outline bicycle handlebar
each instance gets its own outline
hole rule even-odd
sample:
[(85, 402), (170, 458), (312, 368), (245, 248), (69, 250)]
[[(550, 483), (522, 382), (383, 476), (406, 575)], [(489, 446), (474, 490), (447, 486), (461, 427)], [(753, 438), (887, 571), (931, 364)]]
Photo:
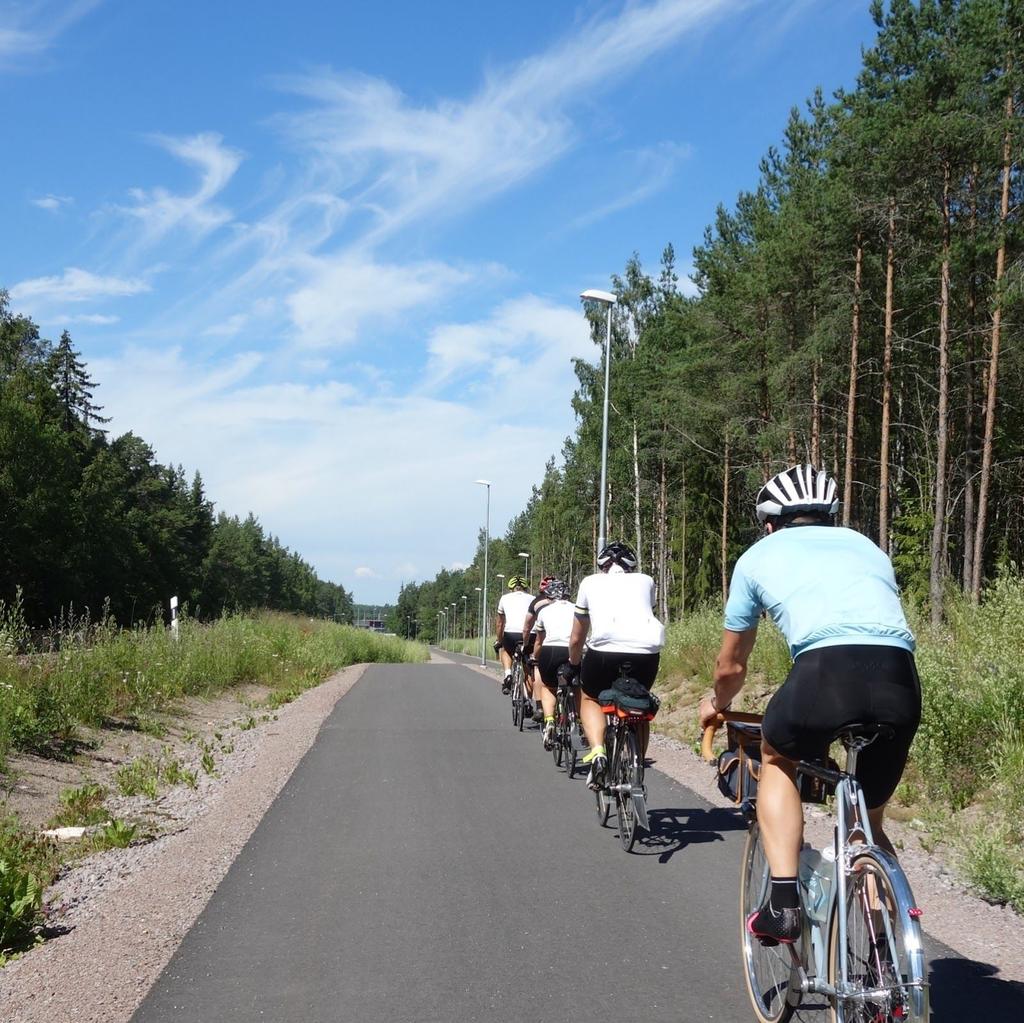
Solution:
[(723, 711), (718, 713), (713, 724), (707, 726), (703, 731), (701, 747), (702, 758), (709, 763), (714, 763), (717, 759), (713, 752), (712, 745), (715, 734), (722, 724), (732, 722), (754, 724), (761, 724), (764, 715), (742, 712)]

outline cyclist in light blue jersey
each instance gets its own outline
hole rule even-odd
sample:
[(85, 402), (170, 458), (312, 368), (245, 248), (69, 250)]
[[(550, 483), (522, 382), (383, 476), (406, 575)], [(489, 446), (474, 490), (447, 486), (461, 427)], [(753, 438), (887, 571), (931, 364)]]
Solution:
[(743, 685), (761, 614), (766, 612), (783, 632), (794, 660), (791, 671), (766, 708), (762, 730), (762, 764), (756, 809), (773, 881), (769, 901), (747, 921), (748, 931), (767, 944), (794, 942), (801, 928), (796, 880), (803, 821), (794, 761), (825, 756), (831, 737), (850, 723), (879, 723), (892, 727), (892, 738), (877, 740), (860, 754), (857, 775), (863, 788), (876, 841), (892, 850), (881, 826), (884, 807), (900, 780), (912, 740), (920, 720), (920, 686), (913, 657), (914, 639), (905, 619), (891, 563), (877, 546), (855, 531), (833, 525), (838, 506), (836, 483), (827, 473), (800, 465), (769, 479), (757, 497), (757, 514), (767, 534), (741, 556), (735, 567), (725, 613), (723, 638), (716, 663), (714, 693), (701, 702), (700, 717), (704, 726), (729, 705)]

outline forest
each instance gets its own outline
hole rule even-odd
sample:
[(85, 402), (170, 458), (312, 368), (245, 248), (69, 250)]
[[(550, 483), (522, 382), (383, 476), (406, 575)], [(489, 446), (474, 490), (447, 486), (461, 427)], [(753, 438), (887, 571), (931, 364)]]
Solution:
[(196, 618), (214, 619), (226, 611), (268, 608), (351, 622), (352, 596), (340, 585), (318, 579), (312, 566), (265, 531), (251, 512), (245, 519), (215, 512), (198, 472), (189, 480), (181, 467), (159, 465), (149, 444), (131, 432), (109, 440), (101, 407), (94, 399), (96, 386), (66, 330), (55, 344), (43, 338), (31, 318), (12, 313), (6, 291), (0, 290), (0, 607), (37, 629), (78, 617), (110, 618), (123, 625), (160, 621), (167, 616), (169, 598), (176, 595), (183, 610)]
[[(830, 469), (841, 483), (840, 523), (863, 531), (891, 555), (904, 592), (936, 627), (953, 597), (978, 603), (995, 577), (1018, 569), (1024, 552), (1024, 423), (1022, 419), (1021, 101), (1024, 7), (1014, 0), (877, 0), (870, 6), (878, 36), (864, 54), (856, 86), (827, 98), (820, 90), (792, 111), (779, 143), (763, 155), (753, 189), (717, 209), (692, 257), (694, 296), (680, 290), (676, 253), (668, 244), (654, 274), (633, 254), (613, 279), (607, 535), (630, 542), (658, 584), (660, 613), (667, 623), (724, 596), (735, 559), (758, 535), (752, 500), (764, 479), (788, 465), (804, 461)], [(603, 307), (588, 308), (595, 358), (576, 362), (575, 430), (503, 537), (492, 542), (488, 602), (493, 610), (498, 573), (521, 571), (520, 551), (530, 552), (534, 581), (549, 571), (574, 582), (592, 570), (597, 527), (605, 323)], [(433, 636), (439, 609), (476, 595), (484, 566), (482, 534), (471, 567), (403, 588), (394, 621), (418, 620), (422, 635)]]

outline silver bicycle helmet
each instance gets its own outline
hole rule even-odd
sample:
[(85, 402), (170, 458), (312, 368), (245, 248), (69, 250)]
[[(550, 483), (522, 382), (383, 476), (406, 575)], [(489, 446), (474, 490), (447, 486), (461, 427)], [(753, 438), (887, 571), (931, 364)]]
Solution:
[(763, 523), (768, 519), (786, 515), (795, 515), (803, 513), (824, 513), (834, 517), (838, 509), (837, 483), (826, 471), (817, 469), (809, 465), (791, 467), (769, 479), (759, 491), (756, 501), (756, 512), (759, 522)]

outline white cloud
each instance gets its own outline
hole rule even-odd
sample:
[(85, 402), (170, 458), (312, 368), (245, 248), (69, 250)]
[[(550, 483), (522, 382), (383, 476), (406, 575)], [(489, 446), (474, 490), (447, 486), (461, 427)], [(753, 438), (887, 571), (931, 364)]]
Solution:
[(80, 323), (97, 326), (102, 326), (111, 325), (119, 322), (120, 318), (115, 315), (93, 314), (73, 314), (69, 315), (57, 313), (49, 318), (53, 320), (68, 324), (73, 324)]
[(24, 4), (4, 4), (0, 9), (0, 69), (29, 66), (23, 63), (25, 58), (36, 58), (50, 48), (58, 37), (67, 29), (99, 4), (103, 0), (34, 0)]
[(566, 402), (574, 381), (570, 360), (575, 356), (589, 357), (593, 349), (586, 321), (578, 309), (555, 304), (530, 294), (504, 301), (484, 320), (467, 323), (446, 324), (433, 329), (428, 340), (430, 357), (426, 377), (426, 389), (433, 390), (473, 377), (473, 389), (487, 393), (501, 393), (502, 388), (522, 385), (529, 388), (532, 401), (543, 401), (554, 394)]
[(50, 212), (56, 212), (64, 206), (71, 204), (73, 201), (72, 197), (49, 194), (44, 196), (32, 199), (30, 201), (32, 205)]
[(31, 279), (17, 283), (10, 290), (11, 298), (18, 301), (59, 302), (87, 302), (105, 298), (133, 296), (151, 290), (149, 283), (139, 278), (126, 278), (99, 275), (76, 267), (66, 268), (63, 276), (50, 276)]
[(376, 573), (370, 568), (366, 566), (360, 566), (355, 568), (354, 573), (355, 577), (363, 579), (372, 578), (376, 576)]
[[(350, 586), (358, 578), (361, 593), (376, 601), (387, 597), (421, 565), (426, 573), (471, 558), (484, 512), (478, 489), (471, 484), (488, 466), (502, 469), (491, 494), (492, 533), (521, 508), (550, 454), (559, 447), (572, 416), (563, 394), (565, 422), (518, 415), (506, 423), (487, 400), (474, 407), (426, 396), (374, 397), (336, 383), (300, 385), (261, 382), (262, 361), (252, 354), (214, 363), (197, 362), (195, 351), (130, 349), (116, 358), (91, 358), (90, 370), (102, 386), (101, 398), (115, 434), (132, 428), (153, 445), (160, 461), (199, 470), (220, 511), (243, 515), (252, 509), (267, 529), (315, 565), (320, 575)], [(376, 565), (374, 578), (356, 577), (356, 569)]]
[(228, 338), (236, 336), (244, 327), (249, 319), (248, 315), (243, 313), (239, 313), (231, 316), (226, 320), (220, 323), (212, 325), (203, 331), (204, 336)]
[(376, 217), (363, 242), (378, 242), (419, 218), (460, 212), (519, 182), (560, 157), (575, 142), (575, 131), (567, 112), (571, 105), (594, 98), (627, 71), (674, 44), (687, 32), (703, 28), (723, 12), (745, 5), (749, 0), (661, 0), (647, 4), (629, 4), (617, 17), (593, 20), (560, 44), (488, 78), (481, 90), (468, 101), (443, 100), (432, 106), (417, 105), (387, 81), (364, 75), (328, 72), (279, 79), (283, 87), (314, 102), (314, 109), (279, 119), (289, 136), (315, 155), (328, 191), (346, 191), (353, 202)]
[(436, 304), (458, 286), (471, 280), (471, 272), (439, 262), (427, 262), (403, 265), (383, 263), (351, 253), (332, 259), (311, 259), (307, 261), (308, 282), (289, 296), (288, 304), (299, 344), (310, 347), (341, 346), (354, 340), (365, 321), (391, 321), (414, 308)]
[(194, 193), (179, 196), (159, 186), (150, 190), (135, 188), (129, 192), (135, 204), (117, 208), (122, 212), (142, 222), (144, 226), (143, 243), (151, 244), (178, 227), (203, 235), (230, 221), (233, 215), (227, 210), (214, 204), (213, 200), (231, 180), (243, 158), (241, 153), (224, 145), (222, 137), (213, 131), (185, 137), (153, 135), (153, 141), (182, 161), (199, 168), (201, 182)]

